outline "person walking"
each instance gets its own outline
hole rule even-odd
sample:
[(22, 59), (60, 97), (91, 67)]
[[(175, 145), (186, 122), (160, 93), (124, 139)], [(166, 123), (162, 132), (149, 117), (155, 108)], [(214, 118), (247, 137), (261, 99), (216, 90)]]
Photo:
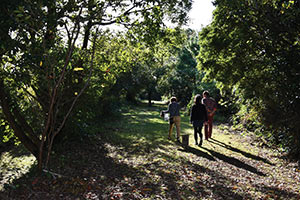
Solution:
[(180, 133), (180, 125), (181, 121), (180, 112), (180, 106), (177, 102), (177, 98), (175, 97), (171, 97), (170, 102), (170, 104), (168, 106), (168, 110), (162, 111), (163, 114), (168, 113), (169, 113), (170, 116), (169, 121), (169, 135), (168, 139), (171, 139), (172, 134), (174, 125), (176, 126), (177, 137), (176, 138), (179, 143)]
[(210, 97), (210, 95), (208, 91), (204, 91), (203, 93), (203, 97), (202, 102), (205, 106), (207, 111), (208, 122), (205, 125), (205, 129), (204, 127), (205, 133), (205, 139), (207, 140), (212, 137), (213, 123), (213, 118), (215, 113), (217, 109), (217, 105), (215, 100), (214, 99)]
[[(202, 131), (203, 123), (207, 123), (208, 118), (207, 116), (207, 112), (205, 107), (201, 102), (201, 98), (202, 98), (200, 94), (197, 94), (194, 99), (194, 104), (191, 109), (190, 117), (190, 121), (192, 124), (194, 129), (194, 133), (195, 145), (197, 145), (201, 146), (203, 141)], [(198, 144), (198, 133), (200, 137), (200, 141)]]

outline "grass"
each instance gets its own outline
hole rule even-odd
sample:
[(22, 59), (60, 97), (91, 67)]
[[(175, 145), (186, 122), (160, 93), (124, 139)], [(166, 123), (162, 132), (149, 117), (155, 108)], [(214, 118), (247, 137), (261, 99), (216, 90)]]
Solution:
[[(121, 120), (108, 122), (100, 128), (105, 130), (105, 134), (106, 140), (114, 145), (118, 145), (125, 146), (129, 150), (138, 146), (142, 147), (138, 150), (143, 153), (145, 149), (155, 149), (167, 144), (173, 145), (173, 142), (171, 142), (167, 139), (169, 126), (167, 122), (162, 119), (159, 114), (161, 110), (166, 109), (166, 106), (159, 104), (157, 104), (150, 108), (142, 104), (140, 107), (134, 107), (130, 109), (126, 109), (122, 114)], [(226, 134), (218, 134), (219, 130), (215, 130), (214, 136), (218, 141), (222, 141), (224, 144), (222, 145), (230, 144), (234, 148), (238, 148), (242, 151), (251, 151), (255, 154), (254, 149), (248, 149), (242, 145), (239, 141), (233, 140), (231, 139), (234, 137)], [(186, 134), (190, 135), (189, 139), (189, 143), (194, 147), (194, 143), (193, 128), (189, 121), (189, 116), (181, 116), (181, 134)], [(173, 139), (176, 135), (176, 127), (173, 130)], [(211, 143), (204, 143), (202, 147), (208, 147), (207, 145)], [(229, 152), (234, 154), (235, 153), (227, 149), (224, 150)], [(203, 152), (210, 153), (204, 149)]]
[(17, 188), (8, 188), (1, 194), (9, 199), (61, 199), (300, 199), (300, 179), (299, 170), (295, 163), (289, 163), (282, 159), (279, 154), (257, 145), (247, 136), (243, 136), (232, 131), (230, 127), (222, 125), (215, 126), (212, 141), (204, 141), (202, 147), (195, 146), (192, 127), (187, 116), (183, 116), (181, 125), (183, 134), (190, 134), (190, 146), (186, 147), (167, 139), (168, 133), (168, 123), (159, 116), (160, 110), (166, 109), (166, 105), (156, 104), (150, 108), (144, 105), (136, 106), (123, 109), (121, 119), (108, 121), (98, 126), (98, 133), (88, 137), (82, 142), (73, 143), (64, 145), (63, 151), (52, 158), (51, 170), (64, 176), (60, 177), (38, 176), (34, 175), (27, 178), (21, 178), (11, 185), (19, 184)]
[[(16, 152), (16, 149), (1, 153), (0, 158), (0, 178), (1, 176), (0, 183), (0, 191), (3, 191), (5, 186), (7, 186), (15, 180), (21, 177), (25, 174), (29, 172), (30, 168), (34, 165), (36, 160), (34, 156), (30, 154), (26, 153), (18, 148)], [(16, 188), (19, 186), (17, 185), (10, 185), (11, 187)]]

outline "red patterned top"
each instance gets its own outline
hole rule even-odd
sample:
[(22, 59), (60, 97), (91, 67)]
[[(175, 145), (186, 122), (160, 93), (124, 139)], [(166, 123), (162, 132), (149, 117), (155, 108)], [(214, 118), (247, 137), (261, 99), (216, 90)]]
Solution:
[(209, 97), (210, 98), (204, 98), (203, 97), (202, 102), (206, 107), (208, 115), (209, 114), (214, 113), (217, 108), (217, 106), (216, 102), (213, 98)]

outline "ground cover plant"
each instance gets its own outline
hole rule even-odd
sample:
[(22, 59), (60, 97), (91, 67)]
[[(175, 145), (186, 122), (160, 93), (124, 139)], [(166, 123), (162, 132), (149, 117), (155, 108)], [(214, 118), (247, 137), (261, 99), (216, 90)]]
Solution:
[[(13, 179), (1, 179), (1, 188), (0, 199), (300, 199), (300, 172), (296, 163), (286, 161), (281, 153), (262, 146), (250, 136), (233, 130), (230, 126), (222, 124), (215, 126), (212, 140), (204, 142), (202, 147), (195, 146), (191, 136), (188, 149), (173, 140), (167, 140), (168, 123), (159, 116), (159, 110), (166, 109), (166, 105), (156, 105), (149, 107), (144, 105), (134, 106), (120, 110), (122, 114), (121, 118), (109, 121), (97, 127), (94, 134), (88, 134), (81, 140), (68, 141), (64, 146), (64, 151), (55, 150), (49, 171), (37, 176), (36, 166), (32, 165), (29, 173), (27, 172), (32, 160), (16, 168), (9, 167), (10, 171), (4, 171), (5, 156), (12, 155), (11, 160), (26, 156), (21, 152), (17, 153), (12, 151), (1, 153), (1, 177), (8, 173), (19, 174), (14, 181), (8, 182)], [(182, 133), (193, 135), (193, 131), (187, 115), (182, 120)]]

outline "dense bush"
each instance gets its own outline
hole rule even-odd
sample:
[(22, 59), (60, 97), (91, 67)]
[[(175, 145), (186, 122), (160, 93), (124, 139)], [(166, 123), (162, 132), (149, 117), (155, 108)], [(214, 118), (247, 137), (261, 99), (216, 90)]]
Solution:
[(199, 68), (206, 71), (207, 78), (215, 79), (222, 92), (227, 91), (228, 99), (232, 99), (239, 111), (236, 118), (248, 128), (253, 129), (271, 139), (272, 138), (283, 145), (289, 152), (296, 155), (300, 155), (300, 119), (299, 115), (300, 105), (300, 69), (299, 60), (300, 54), (299, 31), (300, 20), (299, 16), (300, 12), (300, 5), (299, 1), (281, 1), (277, 0), (267, 1), (255, 1), (249, 0), (241, 2), (240, 1), (216, 0), (215, 2), (216, 8), (212, 24), (204, 28), (200, 35), (200, 41)]

